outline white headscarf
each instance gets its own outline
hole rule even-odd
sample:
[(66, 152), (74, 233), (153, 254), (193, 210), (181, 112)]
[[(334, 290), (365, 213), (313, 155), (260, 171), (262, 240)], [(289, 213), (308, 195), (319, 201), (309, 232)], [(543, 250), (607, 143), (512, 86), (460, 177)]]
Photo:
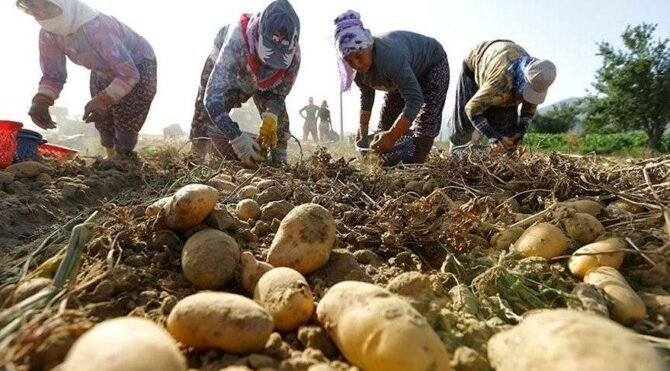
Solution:
[(60, 35), (67, 36), (77, 31), (83, 25), (96, 17), (100, 13), (86, 4), (77, 0), (45, 0), (61, 9), (62, 13), (60, 16), (45, 20), (38, 20), (38, 23), (47, 31)]

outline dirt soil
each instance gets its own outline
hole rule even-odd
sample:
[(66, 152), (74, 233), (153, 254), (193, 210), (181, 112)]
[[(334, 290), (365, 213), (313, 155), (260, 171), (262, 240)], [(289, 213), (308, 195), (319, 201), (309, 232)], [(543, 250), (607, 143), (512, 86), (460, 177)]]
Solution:
[[(337, 242), (330, 262), (307, 278), (317, 301), (335, 284), (348, 279), (379, 284), (404, 298), (423, 314), (451, 353), (454, 370), (488, 370), (487, 341), (496, 333), (517, 324), (524, 314), (536, 310), (567, 307), (608, 315), (611, 304), (603, 293), (569, 274), (566, 255), (550, 260), (537, 257), (523, 258), (491, 243), (499, 232), (514, 226), (526, 228), (541, 221), (561, 226), (560, 220), (576, 212), (558, 203), (575, 198), (595, 199), (605, 207), (599, 218), (608, 235), (628, 239), (631, 248), (621, 271), (648, 306), (649, 317), (630, 325), (636, 332), (658, 339), (670, 338), (670, 311), (664, 304), (670, 296), (670, 254), (662, 207), (670, 201), (670, 157), (626, 163), (610, 163), (558, 155), (484, 156), (470, 152), (459, 156), (435, 155), (427, 165), (384, 169), (352, 159), (334, 158), (323, 149), (303, 162), (280, 168), (263, 167), (257, 171), (244, 170), (234, 163), (187, 167), (174, 149), (165, 149), (130, 164), (80, 163), (54, 168), (50, 181), (16, 180), (2, 185), (0, 208), (0, 244), (12, 253), (3, 261), (0, 279), (0, 307), (8, 308), (16, 301), (17, 283), (36, 277), (52, 278), (65, 250), (70, 228), (57, 232), (70, 216), (83, 214), (79, 222), (97, 210), (100, 214), (76, 274), (59, 300), (40, 312), (26, 315), (18, 328), (0, 342), (0, 362), (15, 370), (49, 370), (61, 363), (75, 339), (96, 323), (119, 316), (140, 316), (163, 325), (178, 300), (197, 292), (181, 273), (180, 254), (187, 237), (204, 228), (218, 228), (234, 237), (243, 251), (251, 251), (258, 260), (264, 260), (287, 207), (313, 202), (330, 210), (337, 223)], [(327, 364), (334, 370), (353, 370), (315, 318), (295, 332), (273, 334), (262, 352), (245, 356), (181, 347), (192, 370), (308, 370), (311, 366)], [(143, 215), (146, 205), (190, 183), (215, 184), (220, 179), (230, 179), (237, 187), (221, 191), (218, 207), (205, 224), (183, 233), (155, 229), (155, 218)], [(239, 188), (267, 180), (261, 208), (278, 200), (266, 221), (242, 221), (235, 216)], [(248, 296), (237, 280), (222, 291)], [(568, 254), (582, 246), (571, 239)], [(15, 244), (22, 244), (21, 254), (11, 250)], [(54, 226), (51, 230), (36, 227), (44, 223)], [(59, 237), (45, 240), (52, 231)]]

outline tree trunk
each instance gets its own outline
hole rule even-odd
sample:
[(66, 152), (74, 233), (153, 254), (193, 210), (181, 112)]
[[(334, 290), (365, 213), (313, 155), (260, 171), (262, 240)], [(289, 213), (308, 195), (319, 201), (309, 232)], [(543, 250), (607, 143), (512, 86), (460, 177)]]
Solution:
[(654, 127), (647, 131), (648, 139), (648, 148), (656, 151), (660, 151), (662, 137), (664, 132), (665, 126), (663, 125), (652, 126)]

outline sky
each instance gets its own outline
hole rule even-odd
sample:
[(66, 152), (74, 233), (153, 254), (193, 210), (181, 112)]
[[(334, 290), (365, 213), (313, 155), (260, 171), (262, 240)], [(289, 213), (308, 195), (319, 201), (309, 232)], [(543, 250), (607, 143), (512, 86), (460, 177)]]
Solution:
[[(303, 122), (297, 112), (307, 103), (307, 97), (313, 96), (318, 104), (325, 99), (329, 101), (335, 128), (340, 124), (339, 83), (333, 37), (333, 18), (350, 8), (359, 11), (366, 26), (375, 34), (395, 30), (415, 31), (435, 38), (446, 48), (451, 67), (451, 81), (445, 109), (445, 118), (451, 117), (454, 105), (454, 93), (463, 58), (470, 49), (480, 42), (493, 39), (511, 39), (523, 46), (532, 56), (552, 60), (557, 66), (558, 76), (547, 97), (547, 105), (569, 97), (584, 96), (601, 61), (597, 54), (597, 41), (607, 41), (619, 45), (620, 35), (627, 26), (645, 22), (658, 24), (657, 37), (670, 38), (670, 0), (565, 0), (561, 1), (515, 0), (365, 0), (291, 0), (301, 20), (301, 35), (302, 63), (297, 82), (287, 100), (293, 135), (301, 134)], [(237, 19), (241, 13), (260, 11), (270, 0), (201, 0), (179, 1), (129, 0), (88, 0), (89, 4), (127, 24), (151, 43), (158, 57), (158, 92), (142, 133), (160, 133), (163, 127), (176, 123), (189, 130), (202, 67), (211, 48), (215, 34), (221, 26)], [(41, 76), (38, 53), (38, 25), (33, 18), (16, 9), (13, 0), (0, 2), (0, 119), (19, 121), (34, 129), (27, 112)], [(69, 79), (57, 105), (68, 107), (71, 113), (79, 115), (90, 98), (88, 84), (89, 70), (68, 62)], [(344, 94), (343, 116), (345, 131), (356, 131), (359, 108), (358, 92), (356, 87)], [(376, 99), (375, 112), (379, 111), (382, 100), (381, 91)]]

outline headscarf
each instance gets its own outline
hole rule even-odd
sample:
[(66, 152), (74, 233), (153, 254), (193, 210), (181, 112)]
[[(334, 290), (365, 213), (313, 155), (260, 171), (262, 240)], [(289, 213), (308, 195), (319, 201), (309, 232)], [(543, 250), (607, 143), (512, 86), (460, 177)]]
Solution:
[(514, 61), (510, 67), (509, 66), (509, 71), (513, 74), (514, 78), (514, 83), (513, 92), (518, 93), (523, 93), (525, 87), (526, 81), (525, 75), (524, 71), (527, 66), (536, 59), (532, 57), (526, 56), (525, 57), (521, 57)]
[(356, 51), (365, 49), (373, 45), (374, 39), (370, 31), (364, 27), (359, 13), (353, 10), (349, 10), (336, 18), (334, 22), (335, 26), (335, 41), (339, 56), (338, 62), (341, 79), (341, 91), (344, 92), (350, 90), (353, 80), (353, 68), (343, 59), (348, 55)]
[(254, 15), (244, 14), (241, 20), (242, 31), (249, 51), (248, 65), (253, 74), (260, 89), (265, 90), (271, 89), (281, 83), (286, 72), (296, 56), (299, 58), (299, 45), (300, 21), (291, 4), (286, 0), (275, 0), (262, 12)]
[(50, 19), (37, 21), (43, 29), (52, 33), (64, 36), (70, 35), (75, 32), (86, 23), (98, 16), (99, 12), (86, 4), (77, 0), (45, 0), (60, 8), (62, 12), (61, 15)]

